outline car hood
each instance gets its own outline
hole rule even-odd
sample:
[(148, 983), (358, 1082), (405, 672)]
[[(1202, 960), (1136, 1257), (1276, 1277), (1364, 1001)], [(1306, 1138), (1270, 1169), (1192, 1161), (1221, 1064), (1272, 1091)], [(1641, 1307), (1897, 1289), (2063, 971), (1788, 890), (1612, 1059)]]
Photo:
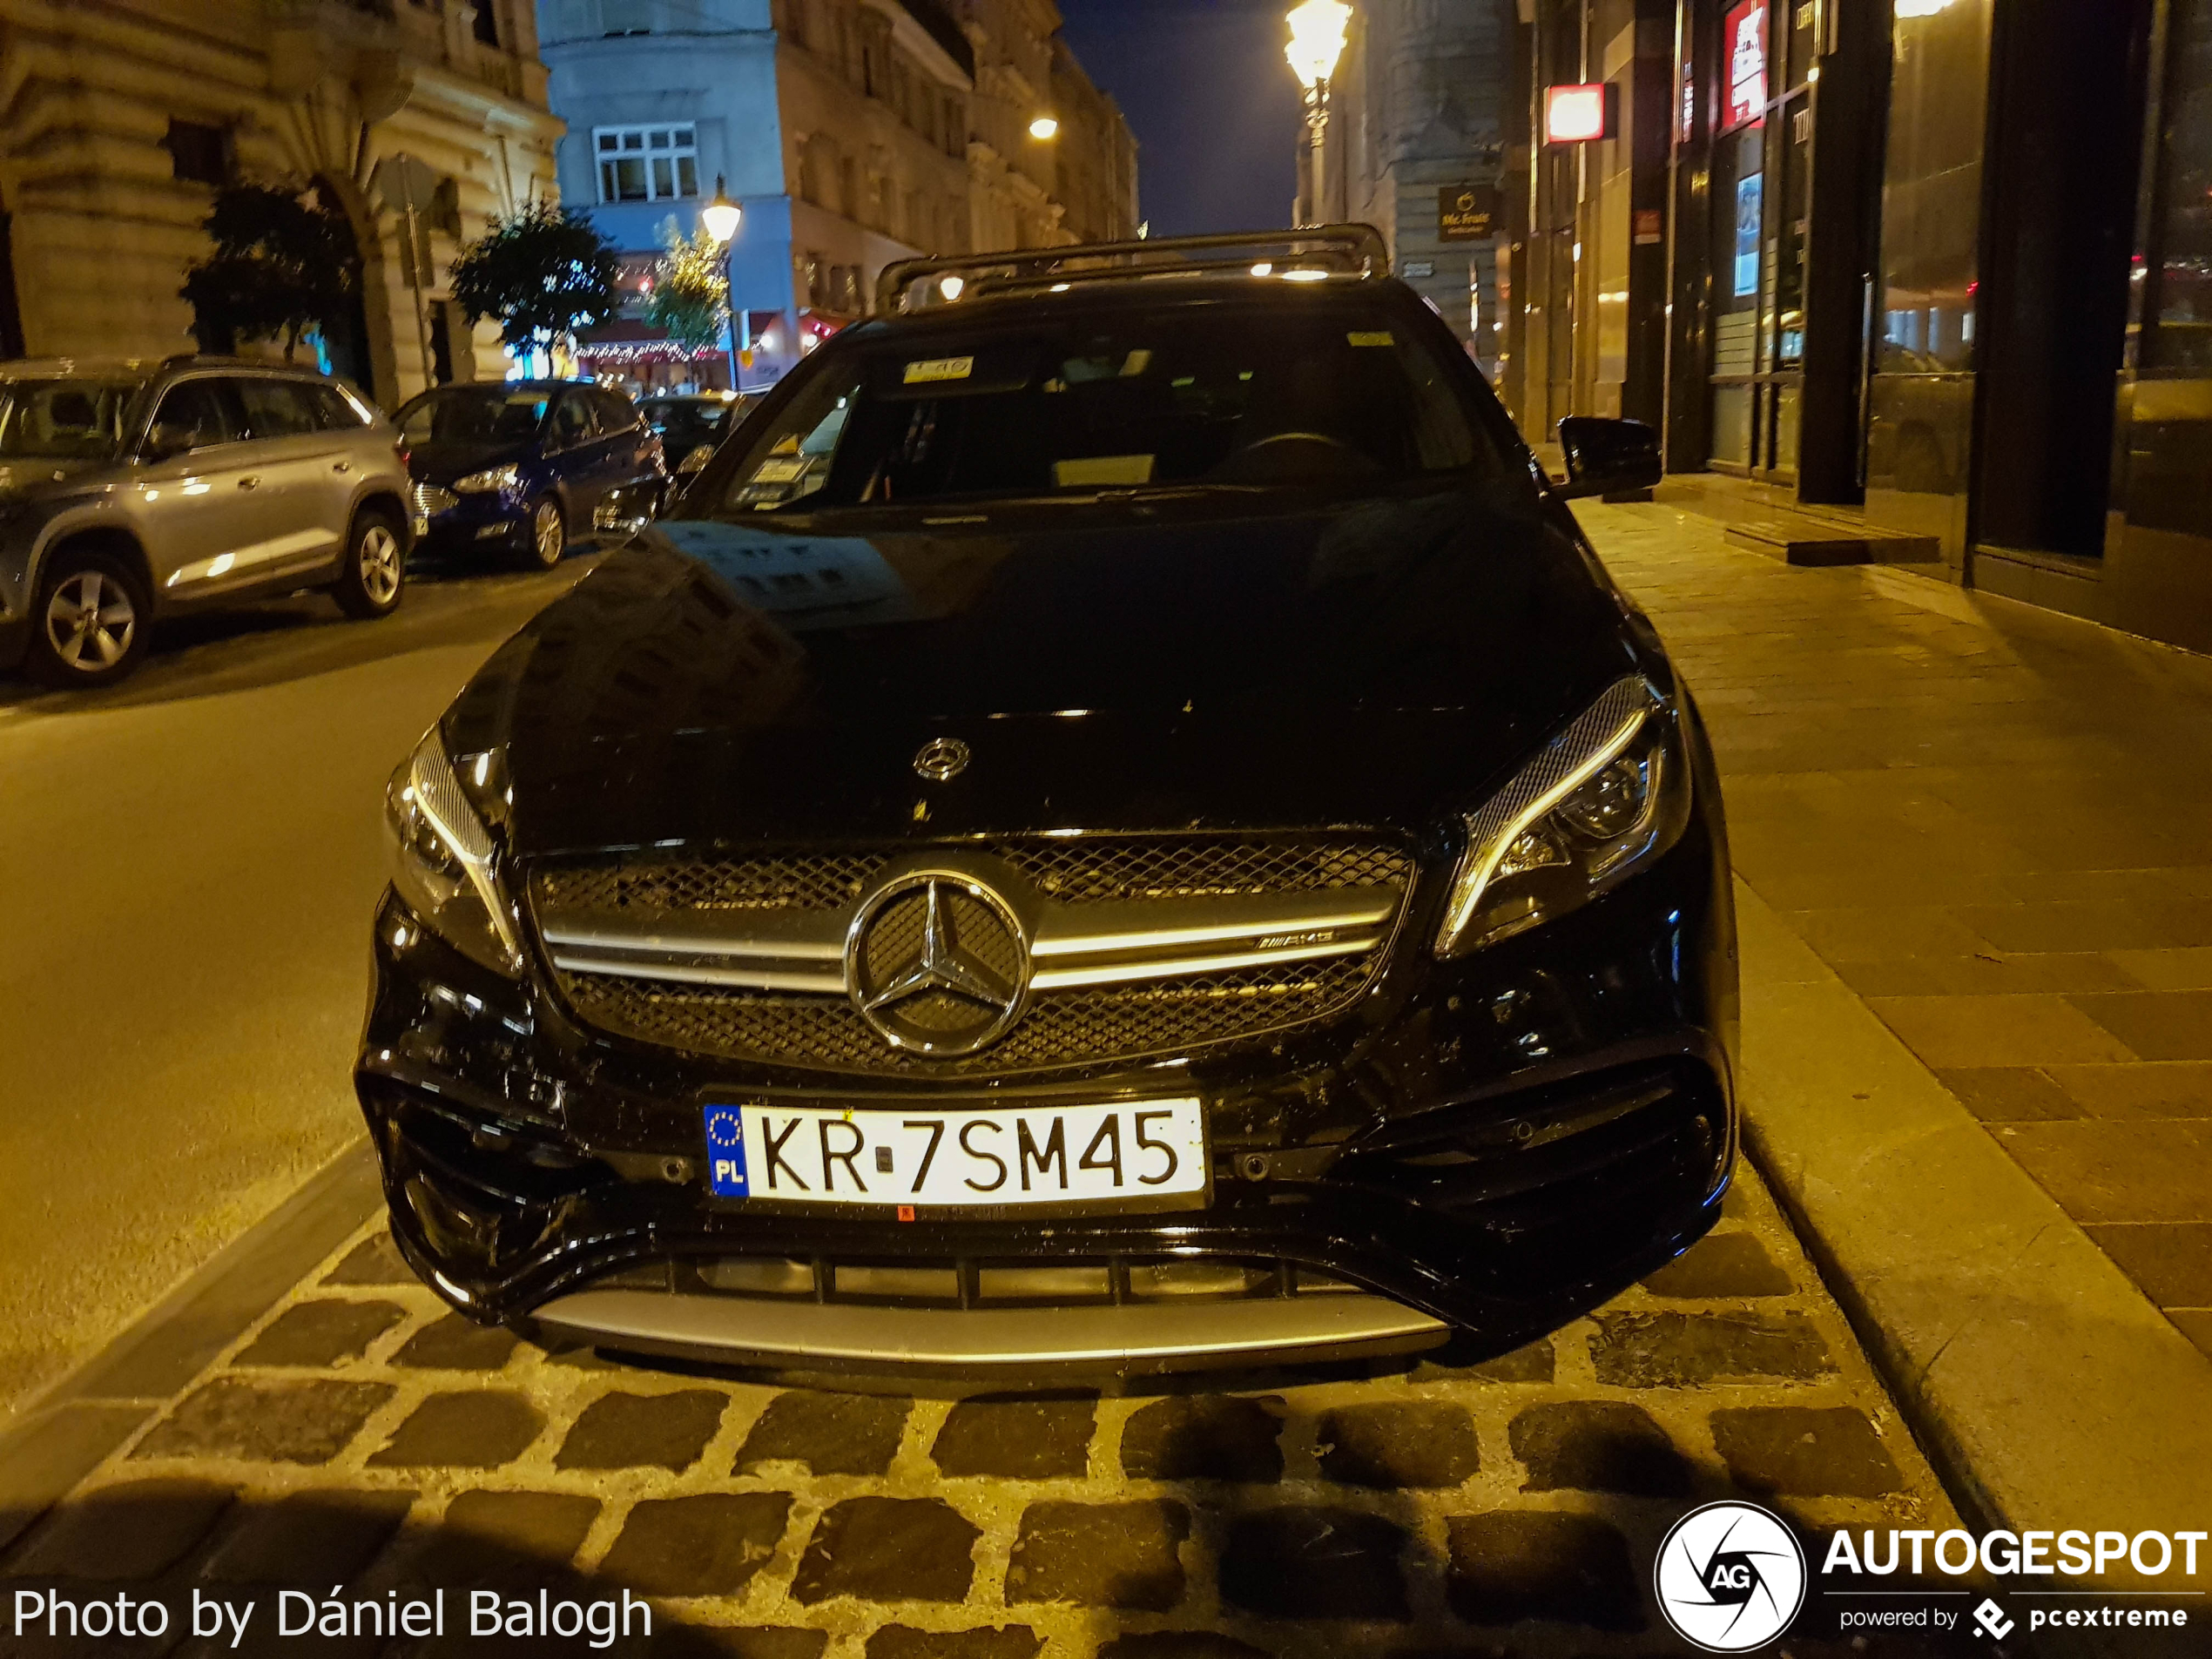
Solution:
[[(1302, 512), (1001, 530), (952, 524), (854, 536), (804, 533), (768, 521), (671, 520), (648, 529), (502, 647), (448, 712), (445, 738), (455, 753), (503, 753), (513, 844), (525, 854), (676, 841), (940, 837), (1056, 829), (1395, 824), (1411, 832), (1468, 804), (1639, 658), (1624, 606), (1558, 517), (1533, 500), (1458, 489)], [(966, 743), (971, 763), (949, 783), (926, 783), (913, 769), (919, 747), (941, 736)]]
[(534, 444), (526, 442), (479, 443), (440, 442), (409, 448), (408, 466), (411, 478), (416, 482), (445, 486), (469, 474), (503, 464), (523, 462), (533, 455)]
[(111, 458), (41, 457), (15, 457), (0, 460), (0, 502), (41, 499), (58, 492), (106, 482), (100, 475), (118, 469), (121, 463)]

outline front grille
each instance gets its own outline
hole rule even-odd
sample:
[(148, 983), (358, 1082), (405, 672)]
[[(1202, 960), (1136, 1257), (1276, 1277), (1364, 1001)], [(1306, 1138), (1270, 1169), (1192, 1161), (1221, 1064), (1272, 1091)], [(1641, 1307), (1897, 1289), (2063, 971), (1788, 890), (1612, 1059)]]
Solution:
[(834, 1070), (916, 1076), (979, 1076), (1142, 1058), (1265, 1035), (1339, 1015), (1350, 1007), (1372, 976), (1372, 961), (1351, 957), (1289, 968), (1253, 969), (1152, 984), (1041, 995), (1004, 1039), (980, 1053), (954, 1059), (926, 1059), (890, 1049), (846, 998), (685, 988), (607, 974), (560, 974), (561, 986), (580, 1018), (610, 1033), (702, 1055)]
[(668, 912), (837, 909), (857, 900), (873, 876), (888, 862), (887, 855), (866, 853), (779, 856), (693, 862), (645, 862), (550, 867), (538, 873), (532, 887), (540, 909)]
[(997, 850), (1045, 894), (1064, 903), (1128, 900), (1177, 899), (1391, 886), (1404, 888), (1411, 874), (1411, 861), (1401, 849), (1389, 846), (1349, 842), (1291, 843), (1241, 838), (1157, 840), (1149, 839), (1090, 843), (1077, 840), (1019, 843)]
[[(864, 1075), (971, 1077), (1127, 1062), (1262, 1038), (1345, 1015), (1381, 968), (1388, 923), (1339, 947), (1345, 954), (1164, 973), (1131, 982), (1040, 987), (1006, 1035), (972, 1055), (924, 1057), (891, 1047), (843, 994), (703, 983), (604, 970), (604, 962), (555, 968), (556, 983), (578, 1019), (606, 1033), (697, 1056)], [(1184, 836), (1007, 841), (980, 848), (1026, 880), (1049, 909), (1116, 902), (1151, 906), (1174, 916), (1219, 903), (1336, 891), (1403, 896), (1412, 885), (1414, 860), (1400, 847), (1364, 840)], [(675, 928), (718, 916), (746, 927), (745, 914), (799, 913), (791, 920), (840, 929), (896, 854), (842, 852), (685, 861), (642, 860), (547, 867), (533, 874), (529, 891), (539, 919), (618, 916), (625, 927)]]
[[(1002, 842), (986, 849), (1032, 880), (1041, 892), (1063, 903), (1322, 891), (1366, 887), (1406, 887), (1413, 863), (1403, 849), (1386, 844), (1343, 841), (1287, 842), (1243, 837), (1123, 838)], [(755, 858), (674, 862), (639, 861), (550, 868), (538, 873), (534, 887), (541, 906), (582, 910), (833, 909), (856, 900), (894, 855), (889, 853), (779, 853)]]

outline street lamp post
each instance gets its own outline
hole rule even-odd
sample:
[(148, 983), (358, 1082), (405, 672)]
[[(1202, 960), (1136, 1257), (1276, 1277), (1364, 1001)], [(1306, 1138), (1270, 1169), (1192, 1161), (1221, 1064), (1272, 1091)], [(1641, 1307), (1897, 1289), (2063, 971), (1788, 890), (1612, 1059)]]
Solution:
[(701, 222), (723, 253), (725, 285), (725, 307), (729, 314), (729, 361), (733, 395), (742, 390), (732, 256), (734, 239), (742, 220), (742, 207), (727, 195), (725, 178), (718, 173), (715, 195), (701, 211)]
[(1308, 219), (1319, 223), (1326, 217), (1325, 141), (1329, 116), (1330, 82), (1344, 47), (1352, 8), (1342, 0), (1305, 0), (1286, 15), (1291, 37), (1286, 48), (1286, 57), (1305, 91), (1310, 158)]

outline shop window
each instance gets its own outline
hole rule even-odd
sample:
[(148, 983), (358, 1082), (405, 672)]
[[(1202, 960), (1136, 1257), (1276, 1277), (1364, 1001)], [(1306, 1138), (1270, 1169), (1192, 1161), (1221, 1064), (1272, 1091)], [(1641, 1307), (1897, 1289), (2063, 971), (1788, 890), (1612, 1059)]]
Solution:
[[(2176, 0), (2168, 17), (2167, 59), (2148, 245), (2137, 270), (2142, 287), (2136, 383), (2133, 391), (2122, 476), (2128, 520), (2134, 528), (2212, 539), (2212, 0)], [(2190, 543), (2194, 558), (2202, 559), (2205, 541)]]
[(2169, 65), (2164, 127), (2155, 192), (2155, 285), (2148, 311), (2141, 366), (2146, 368), (2212, 376), (2212, 0), (2187, 0), (2176, 7), (2169, 23)]
[(599, 167), (600, 200), (609, 203), (691, 199), (699, 194), (695, 127), (683, 125), (604, 127), (595, 129), (595, 147)]

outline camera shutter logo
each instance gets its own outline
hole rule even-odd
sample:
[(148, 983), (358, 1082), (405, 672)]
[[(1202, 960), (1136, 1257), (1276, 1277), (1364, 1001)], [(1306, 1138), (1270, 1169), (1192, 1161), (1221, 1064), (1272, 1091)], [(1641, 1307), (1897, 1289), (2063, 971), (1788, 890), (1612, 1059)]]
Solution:
[(1677, 1521), (1661, 1544), (1654, 1570), (1655, 1595), (1663, 1615), (1679, 1635), (1705, 1651), (1734, 1654), (1764, 1647), (1784, 1633), (1805, 1601), (1808, 1573), (1802, 1548), (1786, 1525), (1773, 1514), (1755, 1505), (1724, 1501), (1703, 1506)]

